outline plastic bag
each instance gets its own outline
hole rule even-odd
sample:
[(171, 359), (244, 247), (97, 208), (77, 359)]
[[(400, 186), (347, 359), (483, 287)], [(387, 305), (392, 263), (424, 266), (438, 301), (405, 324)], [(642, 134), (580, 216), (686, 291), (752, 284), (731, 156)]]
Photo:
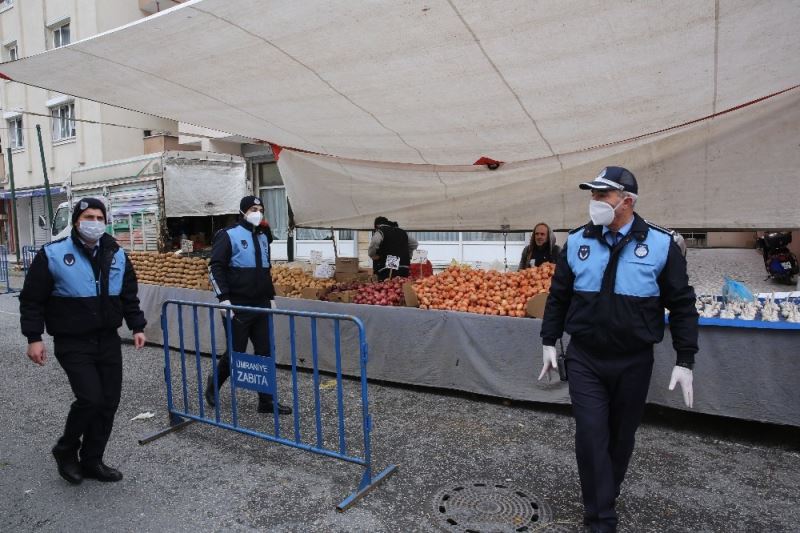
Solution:
[(751, 291), (741, 282), (725, 277), (725, 282), (722, 291), (723, 298), (727, 301), (736, 301), (753, 302), (755, 299)]

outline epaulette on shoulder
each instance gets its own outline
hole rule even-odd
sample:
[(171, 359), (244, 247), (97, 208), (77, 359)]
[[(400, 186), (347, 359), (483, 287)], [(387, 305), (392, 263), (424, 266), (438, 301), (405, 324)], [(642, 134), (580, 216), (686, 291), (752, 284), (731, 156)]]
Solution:
[(588, 225), (584, 225), (575, 228), (569, 231), (569, 235), (586, 230)]
[(676, 235), (677, 231), (673, 230), (660, 226), (649, 221), (645, 220), (646, 224), (652, 228), (661, 232), (669, 235), (672, 236)]

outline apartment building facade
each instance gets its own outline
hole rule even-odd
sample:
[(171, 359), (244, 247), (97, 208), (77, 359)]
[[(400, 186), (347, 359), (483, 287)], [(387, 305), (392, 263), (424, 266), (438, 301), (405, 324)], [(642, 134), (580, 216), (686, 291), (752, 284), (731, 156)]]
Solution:
[[(51, 188), (51, 196), (54, 207), (66, 200), (66, 184), (73, 169), (136, 156), (144, 153), (143, 137), (160, 132), (177, 132), (177, 126), (175, 122), (9, 81), (0, 81), (0, 103), (4, 119), (0, 127), (0, 140), (3, 149), (2, 206), (0, 213), (0, 243), (6, 244), (13, 253), (21, 246), (30, 245), (38, 246), (49, 241), (49, 228), (40, 226), (39, 217), (48, 214), (44, 190), (44, 174), (36, 128), (40, 126), (45, 165)], [(0, 0), (0, 50), (3, 62), (12, 61), (67, 45), (147, 16), (173, 2), (144, 2), (140, 0)], [(10, 147), (17, 195), (17, 216), (16, 221), (11, 207), (8, 152)], [(12, 225), (16, 222), (20, 241), (16, 244)]]

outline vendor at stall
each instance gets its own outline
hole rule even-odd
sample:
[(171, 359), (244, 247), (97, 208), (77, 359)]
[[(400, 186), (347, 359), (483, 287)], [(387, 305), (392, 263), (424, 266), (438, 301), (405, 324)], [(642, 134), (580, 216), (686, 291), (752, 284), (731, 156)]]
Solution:
[(535, 226), (534, 230), (531, 235), (530, 243), (523, 249), (518, 270), (523, 270), (532, 267), (537, 267), (546, 262), (555, 263), (560, 253), (560, 249), (556, 244), (555, 234), (547, 224), (541, 222)]
[(381, 281), (389, 278), (392, 271), (386, 267), (386, 260), (388, 256), (395, 256), (400, 258), (399, 269), (394, 272), (393, 276), (408, 276), (411, 256), (418, 246), (417, 240), (402, 229), (394, 222), (383, 216), (378, 216), (374, 222), (374, 233), (369, 246), (368, 254), (373, 260), (373, 270)]

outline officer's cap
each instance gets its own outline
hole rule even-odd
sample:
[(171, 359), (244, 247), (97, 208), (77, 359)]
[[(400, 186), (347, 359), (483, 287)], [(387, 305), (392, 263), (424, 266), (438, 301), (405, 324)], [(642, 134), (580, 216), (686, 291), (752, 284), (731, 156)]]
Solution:
[(592, 181), (579, 184), (579, 188), (583, 190), (595, 190), (608, 191), (615, 190), (638, 194), (638, 185), (633, 173), (622, 167), (610, 166), (603, 169), (597, 177)]
[(72, 224), (74, 225), (78, 220), (78, 219), (83, 212), (88, 209), (98, 209), (103, 212), (103, 216), (107, 221), (107, 214), (106, 207), (102, 200), (96, 198), (88, 197), (80, 200), (74, 205), (72, 216)]
[(245, 214), (249, 209), (255, 205), (258, 205), (263, 207), (261, 199), (257, 196), (249, 195), (241, 199), (240, 204), (240, 211)]

